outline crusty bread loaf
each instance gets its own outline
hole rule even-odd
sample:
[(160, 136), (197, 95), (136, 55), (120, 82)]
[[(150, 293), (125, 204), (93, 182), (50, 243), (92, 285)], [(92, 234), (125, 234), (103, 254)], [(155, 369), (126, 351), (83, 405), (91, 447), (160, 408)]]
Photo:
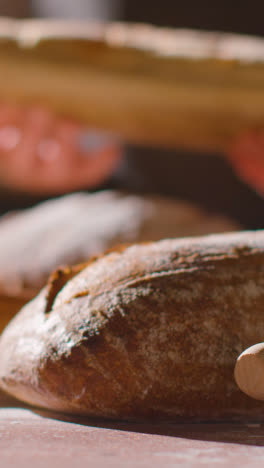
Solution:
[(233, 371), (236, 359), (243, 349), (262, 340), (264, 327), (264, 230), (177, 240), (165, 240), (122, 248), (92, 261), (88, 265), (79, 267), (79, 274), (69, 268), (53, 275), (48, 284), (35, 299), (22, 309), (5, 330), (0, 340), (0, 381), (3, 388), (21, 400), (39, 406), (65, 412), (112, 418), (132, 419), (157, 418), (233, 419), (262, 417), (263, 404), (247, 397), (237, 388), (233, 378)]
[(0, 99), (6, 99), (20, 103), (41, 103), (58, 112), (78, 119), (91, 126), (112, 131), (132, 142), (177, 146), (203, 150), (223, 150), (233, 136), (243, 130), (264, 124), (264, 40), (260, 38), (184, 30), (173, 30), (142, 25), (124, 24), (97, 24), (73, 21), (30, 20), (22, 21), (2, 19), (0, 23)]

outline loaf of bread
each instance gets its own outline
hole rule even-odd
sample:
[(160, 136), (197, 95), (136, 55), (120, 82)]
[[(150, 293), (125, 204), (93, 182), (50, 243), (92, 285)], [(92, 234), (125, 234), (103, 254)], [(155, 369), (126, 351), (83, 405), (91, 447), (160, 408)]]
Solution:
[(239, 225), (225, 217), (212, 215), (189, 203), (155, 196), (142, 196), (108, 190), (93, 194), (77, 193), (44, 202), (32, 208), (3, 216), (0, 220), (0, 332), (14, 314), (27, 302), (34, 297), (45, 284), (51, 271), (62, 265), (73, 264), (86, 261), (92, 256), (102, 253), (118, 244), (155, 240), (167, 237), (178, 237), (236, 230)]
[(176, 240), (165, 240), (120, 248), (75, 269), (58, 270), (50, 279), (47, 285), (34, 300), (24, 307), (8, 326), (0, 339), (0, 380), (2, 388), (14, 396), (30, 404), (58, 411), (99, 417), (127, 419), (193, 419), (198, 420), (256, 418), (261, 417), (263, 404), (244, 395), (235, 384), (233, 372), (237, 356), (246, 348), (263, 340), (264, 320), (264, 231), (235, 233)]
[(174, 30), (134, 24), (95, 24), (81, 21), (21, 20), (1, 19), (0, 24), (0, 99), (8, 100), (23, 104), (43, 104), (57, 112), (76, 118), (92, 127), (106, 129), (131, 142), (197, 149), (204, 151), (222, 151), (233, 137), (243, 130), (264, 124), (264, 39), (230, 34), (201, 32), (190, 30)]

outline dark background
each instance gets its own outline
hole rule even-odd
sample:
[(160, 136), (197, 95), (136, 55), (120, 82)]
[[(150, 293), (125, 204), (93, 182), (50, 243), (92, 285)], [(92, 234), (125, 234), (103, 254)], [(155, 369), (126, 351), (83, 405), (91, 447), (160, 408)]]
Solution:
[(213, 1), (205, 0), (201, 1), (197, 0), (190, 0), (176, 1), (171, 0), (159, 1), (144, 0), (139, 2), (135, 1), (124, 1), (124, 17), (129, 20), (134, 21), (144, 21), (164, 26), (169, 25), (177, 27), (188, 27), (192, 28), (214, 30), (235, 32), (239, 33), (260, 35), (264, 35), (264, 24), (263, 20), (264, 10), (264, 2), (261, 0), (255, 1), (231, 0)]

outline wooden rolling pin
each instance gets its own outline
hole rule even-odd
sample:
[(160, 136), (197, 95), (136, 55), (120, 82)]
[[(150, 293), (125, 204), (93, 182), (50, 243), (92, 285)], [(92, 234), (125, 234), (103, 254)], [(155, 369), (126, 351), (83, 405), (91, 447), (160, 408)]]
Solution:
[(239, 388), (246, 394), (252, 398), (259, 400), (264, 400), (264, 343), (258, 343), (245, 350), (238, 358), (236, 363), (235, 370), (234, 374), (236, 382)]
[(135, 143), (176, 147), (206, 151), (222, 151), (235, 135), (246, 129), (258, 127), (264, 124), (264, 39), (236, 35), (180, 30), (161, 29), (145, 25), (105, 24), (42, 20), (12, 20), (2, 18), (0, 22), (0, 99), (25, 104), (37, 103), (45, 105), (58, 112), (78, 119), (90, 126), (110, 130), (130, 142)]

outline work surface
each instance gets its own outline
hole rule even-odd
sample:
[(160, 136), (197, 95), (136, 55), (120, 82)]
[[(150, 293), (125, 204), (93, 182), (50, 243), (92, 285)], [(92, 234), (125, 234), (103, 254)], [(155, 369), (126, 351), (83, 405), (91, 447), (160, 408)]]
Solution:
[(161, 424), (143, 424), (116, 422), (91, 421), (79, 418), (73, 422), (67, 417), (63, 420), (57, 415), (20, 407), (12, 400), (2, 396), (0, 412), (0, 468), (10, 468), (14, 467), (27, 468), (57, 467), (70, 468), (140, 467), (149, 468), (161, 467), (169, 468), (177, 466), (192, 468), (207, 466), (223, 466), (227, 468), (236, 466), (253, 468), (263, 466), (264, 462), (264, 424)]

